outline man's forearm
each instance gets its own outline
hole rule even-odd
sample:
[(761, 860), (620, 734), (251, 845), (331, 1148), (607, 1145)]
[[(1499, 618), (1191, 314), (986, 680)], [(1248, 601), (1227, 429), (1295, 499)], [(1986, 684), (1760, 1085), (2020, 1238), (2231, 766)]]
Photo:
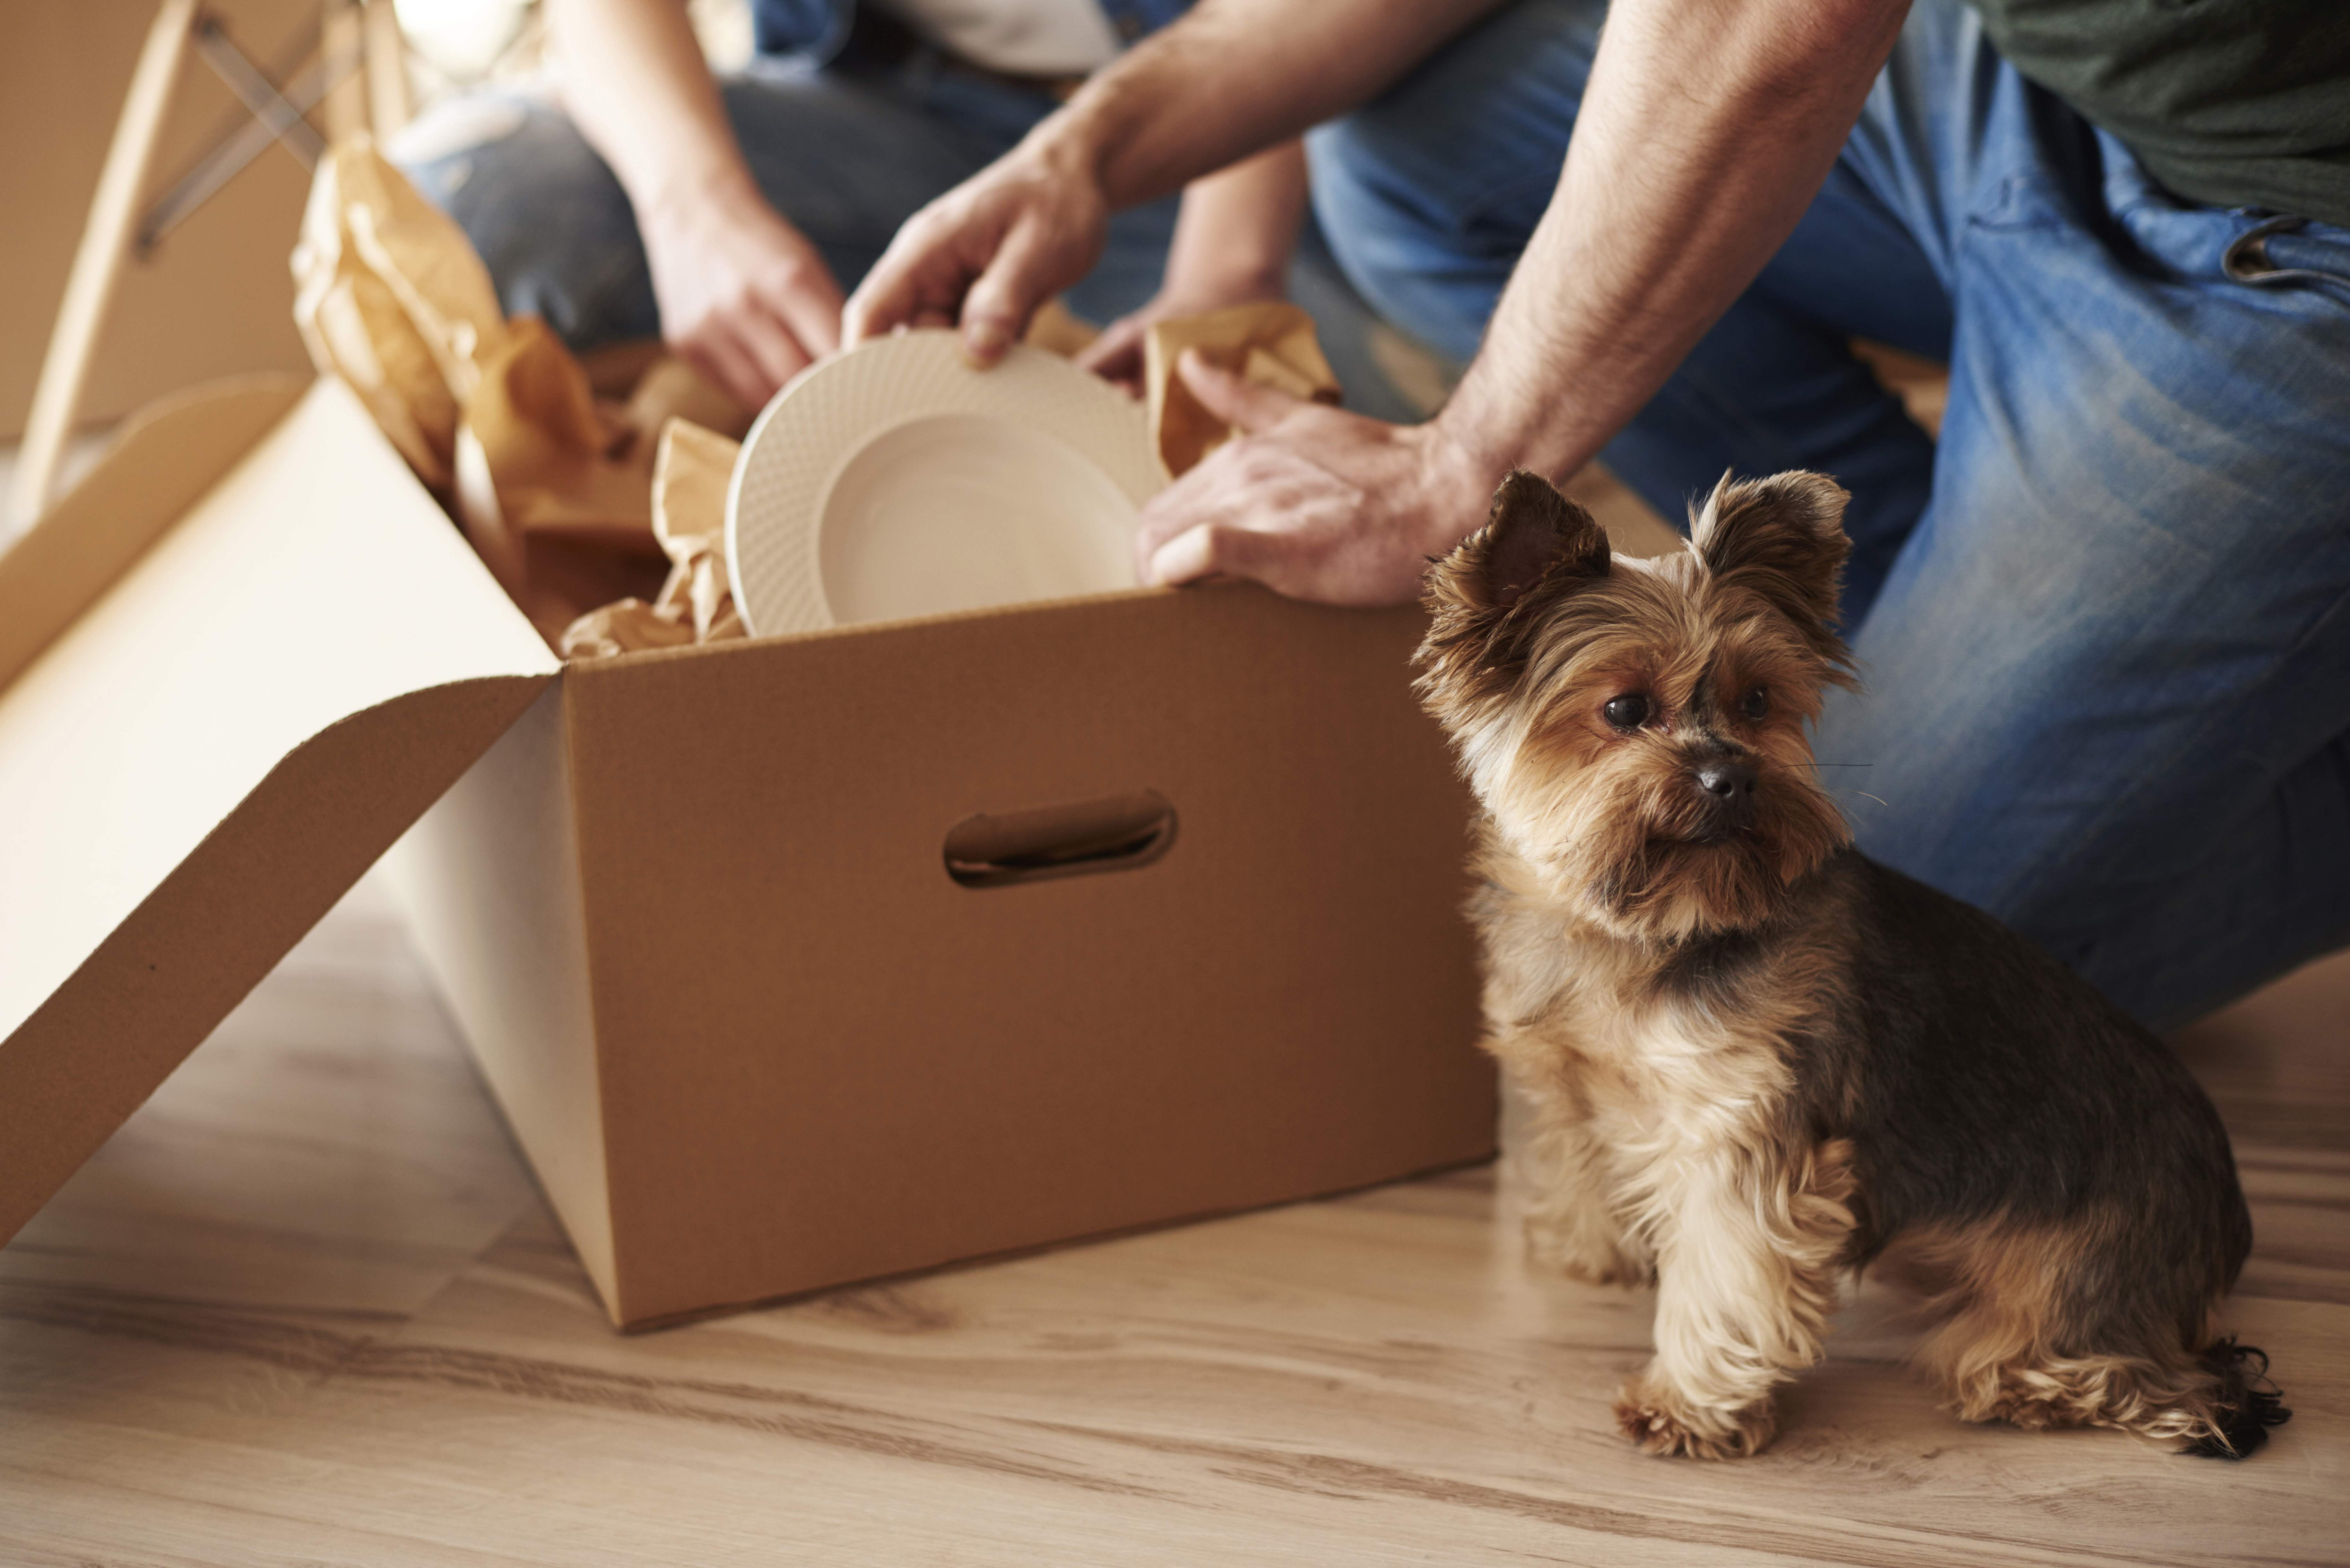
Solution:
[(1094, 78), (1066, 108), (1037, 129), (1037, 139), (1058, 143), (1088, 166), (1113, 210), (1170, 194), (1193, 180), (1289, 139), (1372, 96), (1480, 15), (1493, 8), (1497, 0), (1206, 0), (1180, 21), (1138, 47)]
[(1615, 0), (1555, 193), (1489, 326), (1483, 348), (1440, 421), (1494, 473), (1522, 466), (1559, 479), (1590, 459), (1647, 401), (1784, 241), (1824, 182), (1898, 31), (1908, 0)]
[(684, 0), (549, 0), (550, 34), (561, 66), (564, 103), (585, 137), (612, 168), (639, 210), (674, 201), (709, 195), (733, 201), (754, 190), (710, 72), (690, 24)]

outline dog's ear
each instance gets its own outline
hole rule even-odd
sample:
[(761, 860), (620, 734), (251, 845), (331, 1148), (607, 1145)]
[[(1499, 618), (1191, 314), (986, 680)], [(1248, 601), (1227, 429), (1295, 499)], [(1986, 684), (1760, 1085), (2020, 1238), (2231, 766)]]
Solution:
[(1474, 615), (1505, 615), (1537, 588), (1566, 587), (1575, 580), (1605, 576), (1610, 569), (1607, 536), (1586, 510), (1561, 494), (1548, 481), (1528, 471), (1509, 473), (1497, 489), (1487, 523), (1431, 566), (1427, 578), (1427, 601), (1431, 610), (1465, 611)]
[(1824, 474), (1791, 471), (1762, 480), (1734, 483), (1725, 474), (1703, 505), (1692, 510), (1691, 543), (1711, 576), (1721, 581), (1733, 581), (1759, 594), (1790, 619), (1822, 657), (1833, 664), (1843, 664), (1847, 655), (1835, 631), (1841, 572), (1849, 546), (1841, 521), (1849, 494)]
[(1430, 627), (1415, 657), (1422, 701), (1447, 727), (1459, 729), (1507, 698), (1521, 676), (1548, 610), (1579, 588), (1609, 575), (1610, 556), (1607, 536), (1587, 511), (1567, 499), (1538, 474), (1515, 471), (1500, 484), (1486, 524), (1430, 566), (1425, 580), (1424, 602), (1430, 614)]

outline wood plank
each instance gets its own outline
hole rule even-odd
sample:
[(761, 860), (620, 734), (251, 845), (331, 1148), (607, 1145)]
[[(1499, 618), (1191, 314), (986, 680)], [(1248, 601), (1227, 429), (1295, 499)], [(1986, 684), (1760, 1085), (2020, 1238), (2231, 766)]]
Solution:
[(1718, 1467), (1641, 1458), (1608, 1429), (1607, 1397), (1645, 1353), (1650, 1299), (1551, 1279), (1523, 1267), (1489, 1169), (879, 1285), (641, 1336), (615, 1335), (479, 1092), (378, 888), (349, 898), (0, 1256), (0, 1561), (188, 1564), (308, 1560), (455, 1565), (825, 1563), (1092, 1565), (1113, 1563), (2089, 1564), (2350, 1563), (2350, 1082), (2335, 1022), (2350, 1012), (2350, 960), (2314, 966), (2182, 1040), (2236, 1127), (2262, 1237), (2232, 1319), (2272, 1355), (2297, 1416), (2251, 1464), (2188, 1461), (2115, 1433), (2035, 1435), (1950, 1422), (1898, 1363), (1905, 1341), (1884, 1300), (1866, 1290), (1843, 1315), (1829, 1360), (1789, 1391), (1781, 1441), (1757, 1461)]

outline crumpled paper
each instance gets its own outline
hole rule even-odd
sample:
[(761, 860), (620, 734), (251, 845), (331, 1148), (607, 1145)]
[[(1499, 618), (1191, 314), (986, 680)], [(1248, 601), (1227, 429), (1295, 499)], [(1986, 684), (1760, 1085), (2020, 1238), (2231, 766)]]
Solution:
[(745, 637), (746, 631), (732, 600), (723, 545), (725, 499), (741, 443), (681, 419), (671, 418), (661, 431), (651, 479), (652, 529), (672, 566), (658, 597), (651, 604), (632, 597), (592, 610), (576, 619), (564, 632), (558, 650), (567, 658), (596, 658), (648, 649), (679, 647)]
[(1146, 403), (1152, 441), (1170, 478), (1179, 477), (1232, 436), (1232, 428), (1201, 404), (1175, 373), (1176, 361), (1186, 349), (1197, 348), (1209, 362), (1297, 398), (1336, 405), (1340, 401), (1340, 385), (1320, 348), (1313, 319), (1304, 308), (1285, 301), (1244, 304), (1195, 316), (1166, 319), (1151, 326), (1145, 338)]
[(506, 527), (625, 548), (650, 547), (650, 483), (655, 444), (610, 405), (598, 405), (582, 365), (542, 320), (517, 317), (483, 355), (478, 381), (465, 405), (463, 433), (479, 443), (495, 490), (494, 499)]
[(317, 369), (336, 374), (356, 392), (398, 450), (430, 487), (445, 491), (452, 480), (454, 441), (462, 407), (475, 381), (474, 356), (504, 330), (504, 319), (488, 271), (451, 221), (423, 199), (362, 132), (331, 148), (317, 166), (291, 264), (297, 286), (295, 322)]
[(655, 355), (626, 404), (598, 400), (582, 364), (537, 317), (504, 319), (488, 273), (454, 222), (423, 199), (362, 133), (337, 143), (321, 161), (292, 263), (297, 285), (296, 323), (317, 365), (349, 384), (422, 480), (446, 500), (484, 562), (551, 644), (588, 607), (653, 592), (669, 561), (653, 527), (651, 494), (657, 435), (673, 414), (740, 434), (752, 417), (680, 359)]

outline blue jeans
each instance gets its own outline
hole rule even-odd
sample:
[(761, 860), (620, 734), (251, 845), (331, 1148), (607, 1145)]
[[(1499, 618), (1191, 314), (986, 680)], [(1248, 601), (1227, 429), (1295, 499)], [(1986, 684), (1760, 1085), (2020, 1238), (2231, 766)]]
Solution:
[[(754, 175), (769, 202), (815, 244), (845, 289), (855, 286), (912, 213), (999, 157), (1057, 105), (1051, 97), (960, 69), (932, 52), (920, 51), (900, 65), (853, 72), (765, 63), (722, 84), (722, 99)], [(442, 104), (402, 132), (389, 151), (420, 190), (455, 219), (487, 264), (508, 315), (537, 314), (577, 350), (660, 334), (657, 306), (632, 208), (614, 174), (551, 100), (528, 92), (492, 91)], [(1290, 279), (1291, 296), (1314, 314), (1348, 406), (1391, 421), (1417, 417), (1377, 368), (1368, 343), (1374, 318), (1353, 295), (1310, 225)], [(1144, 304), (1159, 288), (1178, 203), (1172, 198), (1116, 216), (1100, 263), (1066, 298), (1076, 314), (1103, 324)]]
[[(1668, 518), (1725, 471), (1824, 470), (1853, 492), (1845, 616), (1868, 690), (1831, 699), (1815, 741), (1867, 853), (2006, 919), (2156, 1027), (2172, 1027), (2350, 938), (2350, 233), (2309, 223), (2267, 239), (2266, 266), (2318, 275), (2254, 285), (2230, 275), (2222, 257), (2262, 216), (2184, 204), (2153, 184), (2129, 152), (2001, 60), (1959, 0), (1919, 0), (1837, 164), (1792, 238), (1603, 457)], [(1378, 100), (1310, 137), (1318, 212), (1343, 265), (1372, 306), (1440, 351), (1466, 360), (1555, 186), (1605, 9), (1598, 0), (1523, 0), (1462, 36)], [(1950, 397), (1938, 447), (1848, 348), (1861, 336), (1950, 362)]]

